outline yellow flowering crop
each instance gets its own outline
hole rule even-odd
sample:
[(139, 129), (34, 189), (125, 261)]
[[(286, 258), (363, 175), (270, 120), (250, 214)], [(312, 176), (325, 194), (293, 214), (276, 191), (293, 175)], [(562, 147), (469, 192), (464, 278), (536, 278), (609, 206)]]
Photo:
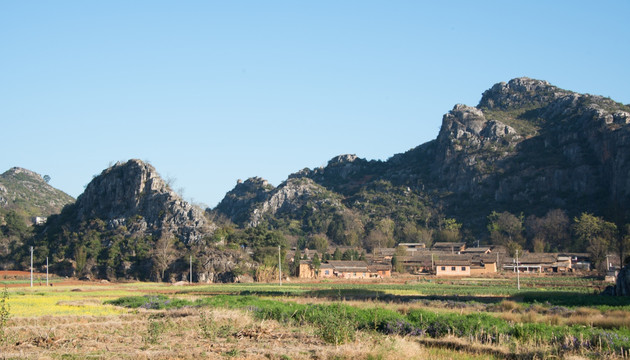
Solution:
[(28, 291), (9, 291), (9, 298), (7, 302), (10, 307), (10, 313), (12, 317), (36, 317), (43, 316), (80, 315), (102, 316), (115, 315), (127, 312), (127, 310), (109, 305), (103, 305), (102, 302), (110, 298), (116, 298), (118, 294), (110, 293), (106, 295), (90, 292), (73, 292), (65, 291), (61, 292), (45, 291), (32, 292)]

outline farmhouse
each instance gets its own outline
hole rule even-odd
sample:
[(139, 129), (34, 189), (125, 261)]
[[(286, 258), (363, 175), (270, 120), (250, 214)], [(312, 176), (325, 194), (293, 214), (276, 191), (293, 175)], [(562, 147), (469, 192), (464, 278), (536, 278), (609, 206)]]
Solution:
[(496, 260), (492, 259), (485, 259), (487, 260), (479, 259), (474, 259), (471, 264), (471, 269), (470, 274), (471, 276), (487, 274), (492, 273), (496, 273), (498, 269), (497, 265)]
[(463, 260), (440, 260), (436, 261), (435, 266), (436, 276), (471, 276), (471, 264), (470, 260)]
[(489, 254), (492, 252), (490, 247), (478, 247), (474, 248), (467, 248), (460, 252), (463, 254), (480, 254), (478, 255), (485, 254)]
[(379, 278), (391, 276), (391, 265), (387, 264), (381, 264), (377, 263), (369, 264), (365, 261), (355, 261), (331, 260), (320, 265), (319, 269), (315, 269), (312, 264), (312, 261), (302, 260), (299, 267), (299, 278), (341, 278), (352, 279)]
[(434, 251), (441, 251), (455, 253), (459, 253), (465, 250), (466, 248), (466, 244), (462, 242), (437, 242), (433, 244), (432, 249)]
[(510, 271), (516, 271), (517, 269), (522, 272), (536, 272), (540, 273), (545, 272), (568, 272), (573, 271), (572, 264), (572, 260), (571, 256), (563, 255), (555, 253), (525, 253), (518, 258), (518, 265), (516, 262), (516, 258), (508, 258), (503, 266), (504, 269)]

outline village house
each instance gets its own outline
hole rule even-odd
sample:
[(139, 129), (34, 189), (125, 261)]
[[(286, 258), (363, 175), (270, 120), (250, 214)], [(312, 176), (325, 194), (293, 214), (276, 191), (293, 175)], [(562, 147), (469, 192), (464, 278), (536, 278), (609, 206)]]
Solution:
[(457, 260), (439, 260), (435, 262), (435, 272), (437, 277), (446, 276), (471, 276), (471, 264), (470, 260), (463, 260), (465, 259)]
[(429, 273), (433, 272), (433, 268), (434, 264), (430, 253), (424, 253), (411, 256), (402, 256), (398, 258), (398, 262), (399, 261), (406, 272), (413, 274)]
[(298, 278), (305, 279), (311, 279), (316, 277), (316, 273), (315, 270), (312, 265), (312, 261), (310, 260), (297, 260), (297, 259), (294, 261), (299, 261), (298, 274)]
[(570, 272), (574, 270), (572, 266), (572, 257), (564, 254), (550, 253), (532, 253), (524, 252), (518, 259), (518, 264), (516, 264), (516, 258), (507, 258), (503, 266), (503, 269), (509, 271), (517, 271), (517, 267), (519, 272), (535, 272), (539, 273), (548, 272)]
[(373, 261), (382, 262), (390, 262), (394, 255), (397, 249), (393, 248), (374, 248), (372, 253), (372, 257), (371, 257)]
[(391, 276), (391, 265), (387, 264), (369, 264), (365, 261), (357, 261), (331, 260), (327, 262), (321, 263), (318, 269), (314, 268), (311, 260), (304, 260), (300, 261), (298, 278), (337, 278), (354, 279), (381, 278)]
[(441, 251), (455, 253), (459, 253), (465, 250), (466, 248), (466, 244), (462, 242), (437, 242), (433, 244), (432, 249), (434, 251)]
[(461, 251), (462, 254), (480, 254), (478, 255), (485, 254), (490, 254), (492, 251), (490, 247), (478, 247), (474, 248), (467, 248)]
[(483, 275), (492, 273), (496, 273), (498, 270), (497, 262), (493, 259), (485, 259), (487, 260), (479, 259), (472, 259), (471, 265), (470, 276)]

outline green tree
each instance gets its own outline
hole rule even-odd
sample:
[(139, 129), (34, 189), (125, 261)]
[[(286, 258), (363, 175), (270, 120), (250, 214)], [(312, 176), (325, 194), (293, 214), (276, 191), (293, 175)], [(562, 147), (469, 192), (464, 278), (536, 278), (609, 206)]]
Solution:
[(342, 258), (341, 260), (355, 261), (359, 259), (360, 257), (360, 255), (357, 250), (353, 249), (348, 249), (342, 254)]
[(321, 262), (319, 257), (317, 253), (315, 253), (312, 260), (312, 265), (315, 270), (315, 274), (319, 274), (319, 270), (321, 265)]
[(328, 238), (323, 234), (316, 234), (309, 237), (308, 248), (310, 249), (314, 249), (318, 252), (323, 254), (326, 253), (329, 243)]
[(399, 273), (404, 273), (405, 269), (403, 263), (402, 264), (401, 258), (407, 256), (407, 249), (403, 246), (397, 246), (394, 254), (392, 258), (392, 264), (393, 270)]
[(582, 213), (579, 218), (575, 216), (572, 228), (576, 241), (576, 247), (573, 251), (582, 251), (586, 250), (591, 256), (591, 261), (595, 269), (602, 273), (606, 271), (606, 254), (610, 249), (614, 239), (617, 234), (617, 226), (612, 223), (588, 213)]
[(75, 249), (74, 259), (75, 259), (76, 268), (77, 276), (80, 277), (86, 275), (87, 271), (87, 252), (85, 248), (85, 246), (81, 245)]
[(336, 248), (333, 254), (333, 260), (342, 260), (342, 252), (338, 249), (340, 248)]
[(358, 215), (352, 211), (347, 210), (340, 213), (335, 213), (329, 224), (326, 234), (334, 243), (349, 246), (354, 246), (358, 245), (360, 236), (363, 232), (363, 225)]
[(299, 249), (297, 249), (294, 256), (293, 262), (291, 263), (291, 267), (290, 269), (291, 275), (296, 276), (300, 275), (299, 274), (299, 265), (301, 260), (301, 254)]
[(455, 219), (449, 219), (445, 218), (440, 220), (439, 225), (439, 230), (435, 233), (436, 241), (441, 242), (457, 242), (461, 241), (462, 237), (461, 232), (462, 224), (457, 222)]
[(510, 252), (510, 256), (514, 256), (516, 250), (522, 248), (525, 242), (525, 238), (523, 235), (523, 216), (517, 217), (508, 212), (497, 213), (493, 211), (488, 217), (488, 229), (490, 233), (491, 240), (493, 244), (506, 246)]
[(24, 218), (16, 212), (12, 210), (9, 210), (4, 217), (5, 224), (1, 228), (4, 235), (8, 237), (13, 237), (24, 238), (29, 232), (29, 227)]
[(398, 273), (402, 273), (404, 272), (404, 268), (402, 263), (399, 259), (399, 256), (395, 254), (394, 254), (391, 261), (392, 267), (394, 271)]

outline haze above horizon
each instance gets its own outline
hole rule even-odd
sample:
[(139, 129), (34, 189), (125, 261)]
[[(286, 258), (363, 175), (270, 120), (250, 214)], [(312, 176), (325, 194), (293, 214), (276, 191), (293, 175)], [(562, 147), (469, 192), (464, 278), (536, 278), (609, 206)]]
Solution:
[(523, 76), (540, 79), (567, 90), (606, 96), (625, 104), (630, 104), (629, 27), (623, 17), (630, 9), (630, 1), (560, 1), (548, 2), (450, 1), (437, 4), (414, 1), (222, 2), (188, 1), (174, 3), (163, 1), (53, 2), (33, 1), (0, 3), (0, 115), (2, 130), (0, 173), (16, 165), (52, 177), (50, 184), (76, 198), (89, 181), (112, 163), (135, 158), (150, 161), (165, 178), (176, 179), (174, 187), (183, 190), (184, 198), (214, 207), (238, 180), (258, 175), (276, 185), (301, 168), (322, 166), (335, 155), (350, 153), (363, 158), (384, 160), (437, 137), (443, 114), (459, 103), (476, 106), (483, 92), (495, 83)]

